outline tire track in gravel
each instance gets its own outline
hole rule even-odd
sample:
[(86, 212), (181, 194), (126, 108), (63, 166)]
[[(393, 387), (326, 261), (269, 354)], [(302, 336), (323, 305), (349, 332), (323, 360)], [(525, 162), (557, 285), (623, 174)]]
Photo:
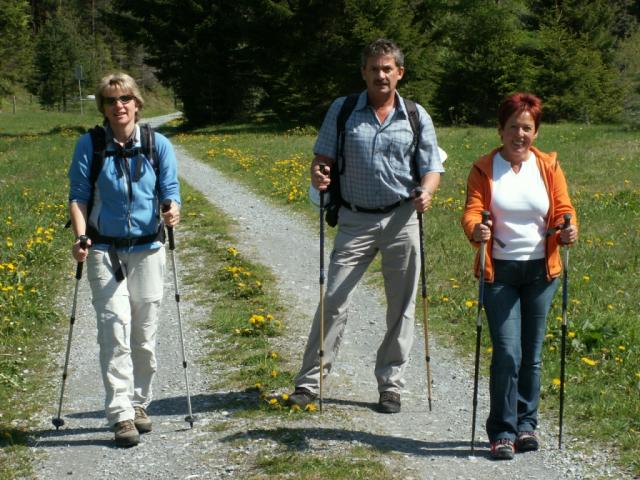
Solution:
[[(155, 383), (156, 399), (150, 408), (155, 431), (143, 437), (139, 447), (127, 450), (112, 448), (112, 433), (106, 430), (102, 410), (103, 394), (98, 371), (94, 313), (87, 300), (80, 307), (74, 341), (75, 347), (65, 408), (67, 423), (59, 432), (51, 431), (50, 418), (42, 418), (34, 449), (41, 457), (36, 470), (37, 478), (245, 478), (251, 474), (245, 458), (292, 447), (280, 442), (285, 433), (301, 439), (295, 451), (326, 455), (342, 455), (353, 446), (371, 446), (381, 452), (378, 460), (387, 465), (397, 479), (588, 479), (625, 477), (608, 464), (606, 453), (590, 455), (571, 450), (556, 450), (555, 426), (543, 424), (541, 429), (545, 445), (541, 451), (524, 454), (509, 462), (495, 462), (488, 459), (486, 438), (482, 425), (488, 411), (488, 388), (485, 381), (480, 386), (477, 433), (477, 457), (469, 457), (472, 379), (472, 370), (432, 339), (433, 411), (429, 413), (426, 395), (423, 335), (418, 325), (405, 389), (402, 393), (402, 412), (395, 415), (376, 414), (377, 388), (373, 370), (376, 349), (383, 335), (384, 313), (383, 296), (374, 288), (362, 283), (355, 294), (341, 351), (326, 384), (324, 414), (307, 415), (303, 420), (267, 416), (248, 419), (232, 417), (228, 399), (243, 400), (243, 393), (208, 391), (216, 371), (192, 361), (190, 367), (193, 408), (199, 420), (191, 431), (184, 422), (184, 381), (179, 352), (172, 283), (167, 283), (159, 336), (159, 371)], [(318, 300), (318, 235), (300, 215), (275, 206), (191, 156), (176, 145), (181, 177), (236, 222), (233, 233), (242, 254), (273, 269), (283, 301), (289, 308), (286, 337), (278, 342), (287, 349), (298, 369), (311, 319)], [(188, 296), (181, 301), (186, 339), (196, 339), (204, 333), (198, 330), (198, 321), (206, 315)], [(188, 355), (192, 360), (201, 357), (202, 342), (188, 341)], [(577, 444), (579, 440), (566, 436), (566, 445)], [(86, 290), (79, 296), (89, 299)], [(209, 428), (224, 423), (224, 428)], [(428, 213), (424, 223), (429, 228)]]

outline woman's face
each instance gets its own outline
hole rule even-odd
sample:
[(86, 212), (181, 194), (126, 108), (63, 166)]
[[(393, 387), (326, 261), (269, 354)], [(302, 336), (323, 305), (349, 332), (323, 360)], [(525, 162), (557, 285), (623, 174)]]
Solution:
[(103, 92), (103, 102), (104, 114), (113, 130), (131, 127), (135, 124), (135, 117), (138, 110), (137, 104), (134, 96), (129, 92), (123, 90), (117, 86), (109, 85)]
[(502, 154), (505, 159), (511, 162), (521, 162), (526, 160), (529, 155), (529, 149), (532, 145), (538, 134), (536, 130), (533, 116), (527, 110), (520, 112), (516, 112), (510, 116), (504, 126), (499, 128), (498, 130), (503, 143)]

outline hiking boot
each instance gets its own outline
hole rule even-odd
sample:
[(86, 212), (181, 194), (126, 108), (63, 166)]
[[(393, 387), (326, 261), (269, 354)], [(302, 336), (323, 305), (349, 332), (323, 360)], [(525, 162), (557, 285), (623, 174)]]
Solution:
[(401, 408), (400, 394), (395, 392), (389, 391), (385, 391), (380, 393), (379, 401), (378, 405), (378, 409), (380, 413), (384, 413), (391, 414), (400, 412)]
[(316, 400), (317, 396), (316, 394), (305, 388), (301, 387), (297, 387), (293, 393), (288, 397), (287, 402), (289, 406), (297, 406), (303, 408), (312, 403)]
[(116, 446), (121, 447), (130, 447), (134, 446), (138, 444), (140, 439), (139, 434), (134, 424), (133, 420), (125, 420), (115, 424), (113, 428), (115, 432), (115, 440)]
[(537, 434), (533, 431), (525, 431), (519, 433), (515, 442), (515, 449), (519, 452), (535, 451), (539, 449), (540, 443)]
[(499, 460), (510, 460), (514, 458), (514, 445), (513, 441), (507, 438), (503, 438), (491, 443), (491, 449), (490, 454), (491, 458)]
[(152, 423), (145, 410), (143, 407), (136, 405), (134, 408), (135, 414), (134, 423), (137, 430), (140, 434), (151, 432), (152, 430)]

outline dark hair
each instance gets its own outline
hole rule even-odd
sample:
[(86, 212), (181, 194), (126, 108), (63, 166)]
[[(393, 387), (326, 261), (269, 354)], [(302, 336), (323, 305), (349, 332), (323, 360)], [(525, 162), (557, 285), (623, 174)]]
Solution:
[(376, 57), (384, 55), (390, 55), (394, 57), (395, 62), (398, 67), (404, 67), (404, 55), (398, 46), (393, 41), (383, 38), (379, 38), (367, 45), (363, 50), (361, 56), (361, 66), (365, 69), (368, 59), (372, 57)]
[(502, 101), (498, 111), (498, 120), (500, 128), (504, 128), (507, 121), (514, 113), (521, 113), (525, 111), (529, 112), (534, 119), (535, 129), (537, 131), (541, 122), (542, 112), (542, 102), (540, 98), (535, 95), (530, 93), (519, 92), (508, 96)]

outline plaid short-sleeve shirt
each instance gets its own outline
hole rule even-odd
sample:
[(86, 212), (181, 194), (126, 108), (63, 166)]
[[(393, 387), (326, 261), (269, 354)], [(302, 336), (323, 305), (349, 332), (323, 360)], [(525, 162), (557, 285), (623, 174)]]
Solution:
[[(381, 125), (372, 109), (368, 104), (366, 90), (360, 94), (352, 114), (346, 121), (344, 151), (345, 167), (340, 178), (341, 194), (345, 201), (363, 208), (381, 208), (410, 197), (412, 191), (417, 185), (412, 172), (413, 134), (404, 103), (397, 92), (395, 107)], [(420, 177), (432, 172), (444, 172), (438, 149), (435, 131), (432, 120), (423, 107), (417, 104), (420, 123), (419, 139), (416, 154), (417, 167)], [(340, 97), (333, 102), (326, 115), (314, 146), (314, 154), (335, 159), (337, 154), (337, 117), (346, 97)]]

